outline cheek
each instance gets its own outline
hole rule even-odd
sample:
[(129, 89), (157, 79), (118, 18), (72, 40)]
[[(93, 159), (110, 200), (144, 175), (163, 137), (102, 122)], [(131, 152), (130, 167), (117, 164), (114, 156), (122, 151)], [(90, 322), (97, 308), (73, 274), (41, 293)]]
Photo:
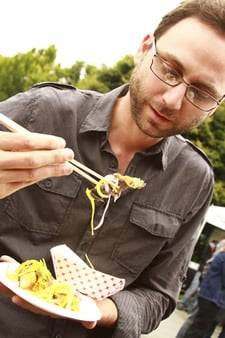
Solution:
[(148, 85), (148, 92), (150, 97), (155, 101), (161, 101), (164, 94), (166, 90), (166, 89), (163, 84), (159, 79), (157, 79), (155, 75), (150, 71), (152, 73), (149, 73), (148, 82), (147, 87)]
[(159, 87), (155, 80), (155, 77), (151, 70), (145, 67), (143, 67), (140, 69), (139, 76), (139, 81), (143, 91), (144, 91), (145, 94), (150, 94), (148, 95), (152, 96), (152, 94), (156, 93), (159, 91)]
[(162, 82), (153, 74), (150, 68), (150, 64), (149, 59), (147, 63), (146, 60), (142, 60), (142, 62), (139, 62), (136, 66), (135, 72), (134, 73), (134, 77), (137, 83), (138, 83), (138, 87), (140, 91), (140, 95), (148, 100), (151, 99), (151, 100), (160, 99), (164, 93), (165, 89)]
[(166, 87), (165, 89), (164, 85), (161, 80), (157, 78), (151, 70), (150, 68), (150, 64), (148, 64), (147, 68), (143, 69), (142, 72), (143, 78), (143, 82), (145, 85), (145, 87), (148, 92), (150, 96), (154, 98), (155, 96), (158, 97), (162, 96), (164, 94)]

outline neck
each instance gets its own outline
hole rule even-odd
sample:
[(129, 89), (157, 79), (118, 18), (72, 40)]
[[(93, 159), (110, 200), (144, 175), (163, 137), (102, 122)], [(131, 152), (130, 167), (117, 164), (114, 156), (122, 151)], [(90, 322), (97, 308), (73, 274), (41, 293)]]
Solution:
[(131, 114), (130, 109), (129, 96), (127, 95), (123, 97), (118, 99), (113, 109), (112, 120), (109, 136), (109, 141), (112, 149), (118, 160), (120, 172), (124, 173), (129, 163), (137, 152), (141, 151), (145, 151), (160, 141), (161, 139), (152, 138), (141, 131), (138, 127), (136, 123)]

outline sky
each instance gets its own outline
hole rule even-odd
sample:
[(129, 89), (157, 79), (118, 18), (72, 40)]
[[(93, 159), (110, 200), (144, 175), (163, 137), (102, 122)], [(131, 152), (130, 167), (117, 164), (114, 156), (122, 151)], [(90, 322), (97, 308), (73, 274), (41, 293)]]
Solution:
[(0, 29), (1, 33), (0, 44), (0, 54), (4, 56), (13, 56), (19, 53), (25, 53), (34, 48), (39, 49), (46, 49), (51, 45), (55, 45), (57, 52), (56, 62), (60, 64), (64, 67), (71, 67), (76, 61), (83, 61), (90, 64), (98, 66), (104, 64), (109, 66), (113, 65), (119, 60), (127, 54), (132, 55), (136, 52), (144, 36), (148, 33), (153, 31), (163, 15), (178, 4), (180, 0), (40, 0), (36, 1), (32, 0), (1, 0), (1, 12)]

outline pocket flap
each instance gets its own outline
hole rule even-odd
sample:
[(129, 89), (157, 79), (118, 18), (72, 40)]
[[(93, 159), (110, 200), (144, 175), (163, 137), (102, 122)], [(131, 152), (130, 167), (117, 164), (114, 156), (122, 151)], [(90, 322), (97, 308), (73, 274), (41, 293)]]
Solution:
[(179, 227), (180, 221), (177, 215), (172, 215), (163, 211), (135, 204), (132, 209), (130, 219), (131, 222), (141, 227), (151, 234), (163, 237), (173, 238), (175, 234)]
[(82, 179), (74, 174), (73, 174), (69, 176), (60, 177), (56, 177), (48, 178), (39, 182), (36, 183), (41, 189), (47, 191), (60, 195), (67, 197), (74, 198), (77, 194), (80, 188), (82, 181)]

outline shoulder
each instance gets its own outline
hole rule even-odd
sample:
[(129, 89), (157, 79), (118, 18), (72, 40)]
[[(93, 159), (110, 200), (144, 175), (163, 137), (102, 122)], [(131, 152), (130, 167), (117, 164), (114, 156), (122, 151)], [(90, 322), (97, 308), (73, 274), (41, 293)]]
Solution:
[(177, 141), (181, 146), (184, 153), (185, 154), (190, 156), (194, 156), (191, 158), (194, 160), (198, 159), (201, 163), (204, 163), (212, 169), (212, 164), (205, 152), (194, 144), (193, 142), (186, 138), (180, 135), (176, 135), (175, 137)]
[(19, 93), (0, 103), (0, 112), (6, 115), (29, 130), (32, 131), (40, 131), (48, 133), (55, 133), (55, 128), (60, 129), (58, 126), (62, 126), (62, 123), (74, 124), (75, 126), (77, 120), (78, 112), (80, 116), (84, 115), (95, 103), (101, 95), (96, 92), (80, 90), (70, 85), (51, 82), (44, 82), (33, 85), (28, 91)]
[(76, 90), (76, 88), (74, 86), (66, 84), (54, 82), (39, 82), (41, 83), (37, 83), (32, 86), (32, 88), (54, 88), (58, 90)]
[(189, 194), (194, 206), (194, 201), (198, 201), (196, 204), (200, 204), (199, 203), (198, 199), (201, 195), (204, 201), (208, 198), (211, 200), (215, 179), (213, 167), (211, 162), (205, 153), (190, 141), (181, 136), (172, 137), (172, 145), (169, 151), (168, 161), (170, 170), (169, 169), (169, 174), (175, 175), (180, 182), (182, 182), (183, 190), (186, 186), (186, 196), (189, 192)]
[(41, 94), (42, 98), (46, 97), (50, 97), (54, 96), (60, 98), (65, 103), (66, 101), (70, 102), (70, 97), (73, 101), (75, 99), (82, 102), (86, 100), (95, 100), (102, 96), (102, 94), (94, 91), (88, 90), (82, 90), (75, 87), (71, 85), (61, 83), (49, 82), (43, 82), (33, 85), (30, 91), (35, 94)]
[(220, 262), (225, 262), (225, 252), (223, 251), (222, 251), (218, 253), (213, 260), (212, 264), (213, 263)]
[(214, 172), (212, 164), (205, 152), (192, 143), (190, 140), (188, 140), (182, 136), (178, 135), (174, 136), (171, 136), (170, 140), (168, 140), (168, 166), (170, 170), (177, 172), (179, 168), (179, 173), (182, 177), (183, 180), (190, 181), (195, 184), (196, 188), (200, 186), (203, 187), (203, 186), (207, 189), (211, 189), (215, 181), (214, 176)]

